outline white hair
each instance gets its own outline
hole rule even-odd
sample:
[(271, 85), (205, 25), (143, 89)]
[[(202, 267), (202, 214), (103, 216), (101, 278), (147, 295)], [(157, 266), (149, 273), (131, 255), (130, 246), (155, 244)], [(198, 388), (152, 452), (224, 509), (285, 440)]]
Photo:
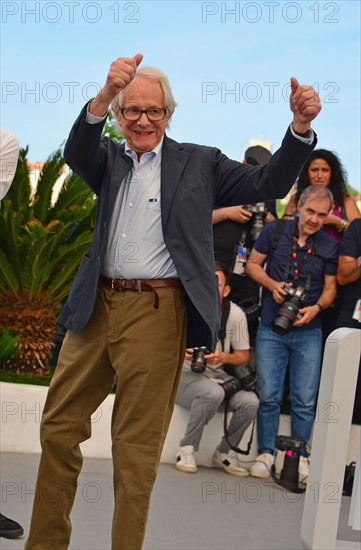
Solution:
[[(162, 88), (164, 94), (165, 104), (166, 109), (172, 114), (176, 108), (177, 104), (173, 96), (168, 78), (162, 71), (156, 68), (152, 67), (144, 67), (137, 70), (134, 78), (141, 77), (152, 79), (159, 82)], [(113, 99), (111, 106), (114, 113), (118, 113), (122, 107), (123, 97), (123, 90)], [(131, 82), (129, 86), (133, 85)]]

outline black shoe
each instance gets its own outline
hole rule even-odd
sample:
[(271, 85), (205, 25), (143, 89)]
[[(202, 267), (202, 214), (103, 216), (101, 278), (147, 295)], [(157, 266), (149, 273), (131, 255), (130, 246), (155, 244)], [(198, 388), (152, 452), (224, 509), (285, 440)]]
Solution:
[(0, 514), (0, 537), (6, 537), (4, 538), (14, 539), (19, 537), (23, 535), (24, 531), (20, 524), (6, 517), (2, 514)]

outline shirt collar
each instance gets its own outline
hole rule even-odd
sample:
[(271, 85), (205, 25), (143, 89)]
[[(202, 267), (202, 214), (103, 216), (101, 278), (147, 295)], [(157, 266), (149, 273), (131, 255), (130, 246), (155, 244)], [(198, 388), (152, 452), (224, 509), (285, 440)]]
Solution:
[(141, 161), (139, 162), (136, 152), (129, 147), (127, 140), (125, 142), (125, 148), (124, 150), (126, 155), (132, 158), (133, 162), (138, 163), (142, 163), (148, 161), (146, 160), (151, 160), (151, 165), (153, 169), (154, 165), (161, 160), (162, 147), (163, 145), (164, 135), (161, 140), (151, 151), (143, 153), (141, 157)]

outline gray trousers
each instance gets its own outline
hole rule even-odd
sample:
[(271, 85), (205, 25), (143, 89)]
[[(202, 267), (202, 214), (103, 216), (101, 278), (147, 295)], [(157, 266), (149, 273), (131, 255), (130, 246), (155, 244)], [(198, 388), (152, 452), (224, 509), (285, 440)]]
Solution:
[[(190, 415), (185, 434), (179, 446), (193, 445), (195, 451), (199, 450), (199, 446), (203, 432), (205, 426), (219, 409), (224, 401), (225, 393), (222, 386), (201, 374), (183, 370), (176, 398), (176, 403), (190, 411)], [(228, 427), (229, 433), (229, 440), (233, 446), (238, 446), (244, 433), (255, 417), (257, 412), (259, 402), (255, 393), (250, 391), (241, 390), (232, 396), (229, 403), (229, 410), (233, 411), (232, 417)], [(223, 437), (218, 447), (219, 451), (226, 454), (230, 448), (224, 437)]]

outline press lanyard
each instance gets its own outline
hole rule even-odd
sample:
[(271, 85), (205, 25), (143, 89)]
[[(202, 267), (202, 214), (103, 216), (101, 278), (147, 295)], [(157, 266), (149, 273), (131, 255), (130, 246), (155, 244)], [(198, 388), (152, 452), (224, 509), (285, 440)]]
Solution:
[(294, 283), (297, 283), (302, 266), (306, 260), (307, 256), (311, 256), (311, 263), (310, 268), (308, 272), (306, 280), (305, 288), (306, 294), (311, 286), (311, 282), (315, 259), (316, 253), (316, 235), (312, 235), (311, 239), (311, 243), (306, 252), (303, 259), (302, 264), (299, 260), (298, 255), (297, 245), (298, 237), (298, 218), (295, 218), (295, 221), (293, 227), (291, 239), (291, 253), (288, 257), (288, 260), (284, 272), (284, 280), (287, 281), (289, 275), (292, 261), (293, 266), (294, 276)]

